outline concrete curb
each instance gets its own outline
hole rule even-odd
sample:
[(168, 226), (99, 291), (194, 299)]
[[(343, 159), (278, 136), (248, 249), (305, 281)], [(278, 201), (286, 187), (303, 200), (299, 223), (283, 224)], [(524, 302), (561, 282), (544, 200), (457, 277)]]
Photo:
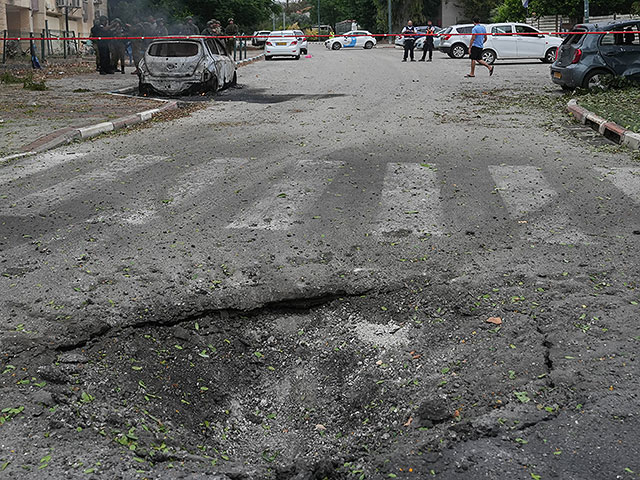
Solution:
[(576, 99), (571, 99), (567, 105), (567, 109), (581, 124), (589, 126), (605, 137), (619, 144), (627, 146), (633, 149), (640, 149), (640, 134), (631, 131), (622, 127), (616, 123), (607, 120), (580, 106), (578, 104)]
[[(107, 122), (103, 122), (80, 128), (68, 128), (46, 135), (24, 147), (26, 151), (0, 158), (0, 164), (46, 151), (75, 141), (94, 137), (101, 134), (126, 128), (148, 121), (158, 114), (179, 108), (177, 100), (169, 100), (150, 98), (149, 100), (165, 103), (161, 107), (136, 113)], [(137, 92), (137, 87), (133, 86), (116, 90), (108, 93), (119, 96), (127, 96)], [(256, 56), (235, 62), (236, 66), (243, 66), (256, 61), (264, 57), (264, 53)]]

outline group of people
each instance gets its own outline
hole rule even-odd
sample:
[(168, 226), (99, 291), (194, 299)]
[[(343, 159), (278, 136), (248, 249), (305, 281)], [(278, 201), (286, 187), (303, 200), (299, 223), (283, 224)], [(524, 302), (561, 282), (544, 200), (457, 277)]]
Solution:
[[(424, 61), (428, 52), (429, 58), (427, 61), (431, 62), (433, 53), (435, 28), (432, 24), (431, 20), (428, 21), (427, 30), (423, 33), (419, 33), (411, 20), (409, 20), (401, 33), (404, 39), (404, 49), (403, 62), (406, 62), (409, 56), (411, 61), (415, 61), (414, 56), (415, 43), (418, 37), (426, 35), (423, 50), (423, 54), (420, 61)], [(471, 72), (465, 76), (471, 78), (475, 77), (476, 64), (484, 66), (489, 70), (489, 75), (492, 76), (494, 72), (494, 66), (488, 64), (482, 59), (482, 55), (484, 44), (487, 40), (487, 32), (485, 27), (480, 24), (480, 19), (476, 17), (473, 20), (474, 26), (472, 30), (468, 48), (471, 61)]]
[[(112, 74), (118, 71), (125, 74), (125, 57), (129, 56), (129, 62), (135, 65), (136, 69), (132, 74), (138, 74), (137, 67), (144, 54), (146, 48), (153, 38), (174, 35), (194, 35), (231, 36), (238, 35), (239, 30), (233, 19), (229, 17), (227, 25), (223, 32), (221, 24), (218, 20), (212, 19), (208, 21), (205, 28), (201, 32), (191, 16), (186, 17), (184, 23), (177, 22), (167, 27), (163, 19), (149, 16), (144, 20), (135, 17), (130, 25), (117, 18), (109, 21), (107, 17), (102, 16), (94, 20), (90, 36), (95, 39), (96, 67), (101, 75)], [(233, 39), (227, 39), (227, 50), (230, 51), (233, 47)], [(146, 37), (143, 39), (126, 39), (126, 37)]]
[(409, 56), (411, 61), (415, 61), (414, 56), (415, 43), (419, 36), (426, 35), (423, 48), (423, 54), (420, 61), (425, 61), (428, 52), (429, 57), (427, 61), (431, 62), (433, 57), (435, 28), (433, 25), (431, 20), (428, 21), (426, 31), (423, 33), (419, 33), (417, 29), (413, 26), (413, 22), (410, 19), (401, 32), (404, 40), (404, 51), (403, 62), (406, 62)]

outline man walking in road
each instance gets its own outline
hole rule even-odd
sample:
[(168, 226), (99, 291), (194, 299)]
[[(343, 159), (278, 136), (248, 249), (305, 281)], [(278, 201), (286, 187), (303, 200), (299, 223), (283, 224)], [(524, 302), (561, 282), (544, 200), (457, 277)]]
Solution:
[(411, 62), (415, 61), (414, 56), (415, 38), (416, 30), (411, 20), (409, 20), (407, 24), (403, 29), (401, 33), (404, 39), (404, 51), (403, 62), (406, 62), (410, 53)]
[(483, 46), (487, 39), (486, 28), (482, 25), (480, 25), (480, 21), (478, 17), (474, 17), (473, 20), (474, 25), (469, 45), (471, 64), (471, 71), (466, 77), (470, 78), (475, 77), (475, 67), (477, 63), (486, 67), (489, 69), (489, 76), (493, 75), (494, 67), (485, 62), (482, 58)]
[(429, 57), (428, 62), (431, 62), (432, 60), (434, 45), (434, 37), (435, 29), (433, 25), (431, 20), (429, 20), (427, 26), (426, 35), (423, 45), (423, 52), (422, 57), (419, 61), (425, 61), (426, 54), (429, 53)]

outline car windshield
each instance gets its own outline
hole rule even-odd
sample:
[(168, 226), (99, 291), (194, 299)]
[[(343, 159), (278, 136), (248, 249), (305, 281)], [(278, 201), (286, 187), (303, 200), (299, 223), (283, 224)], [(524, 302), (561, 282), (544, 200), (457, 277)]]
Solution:
[(199, 50), (197, 42), (157, 42), (150, 45), (148, 53), (150, 56), (161, 57), (189, 57), (196, 56)]

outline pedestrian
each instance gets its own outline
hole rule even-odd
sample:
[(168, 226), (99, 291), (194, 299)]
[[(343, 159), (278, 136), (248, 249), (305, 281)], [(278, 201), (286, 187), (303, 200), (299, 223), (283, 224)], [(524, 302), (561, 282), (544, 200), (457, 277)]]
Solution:
[(489, 76), (492, 76), (494, 72), (494, 67), (482, 60), (482, 55), (484, 43), (487, 41), (486, 28), (480, 24), (480, 19), (476, 16), (473, 20), (474, 26), (471, 33), (472, 33), (469, 45), (471, 64), (471, 72), (465, 76), (471, 78), (475, 77), (475, 68), (477, 63), (488, 68), (489, 72)]
[[(135, 70), (132, 74), (139, 74), (139, 70), (138, 67), (141, 60), (143, 58), (145, 45), (143, 40), (140, 38), (133, 38), (131, 42), (132, 53)], [(128, 31), (129, 36), (134, 37), (143, 37), (145, 33), (143, 24), (138, 17), (134, 17), (133, 21), (133, 25), (130, 25)]]
[(100, 57), (97, 38), (99, 36), (98, 31), (100, 26), (100, 22), (97, 18), (93, 20), (93, 25), (90, 31), (90, 35), (93, 39), (91, 41), (95, 52), (96, 60), (96, 71), (100, 72)]
[(227, 52), (230, 56), (233, 51), (235, 44), (235, 38), (230, 38), (238, 35), (238, 27), (234, 22), (234, 18), (229, 18), (227, 27), (225, 29), (225, 35), (230, 37), (226, 39)]
[(411, 20), (409, 20), (406, 25), (401, 32), (404, 39), (404, 51), (403, 62), (406, 62), (409, 55), (412, 62), (416, 60), (414, 58), (415, 38), (416, 30)]
[(427, 61), (431, 63), (432, 59), (434, 46), (434, 38), (435, 28), (430, 19), (427, 24), (426, 36), (423, 45), (423, 52), (422, 57), (419, 61), (425, 61), (426, 54), (429, 53), (429, 57)]
[(111, 34), (110, 33), (105, 26), (107, 25), (108, 21), (107, 17), (101, 16), (96, 25), (92, 28), (91, 33), (92, 37), (97, 39), (97, 46), (99, 54), (99, 71), (101, 75), (113, 74), (114, 72), (111, 67), (111, 62), (109, 48), (109, 41), (107, 37)]
[(186, 31), (186, 35), (199, 35), (200, 33), (199, 29), (195, 23), (194, 24), (193, 19), (190, 15), (185, 19), (186, 21), (185, 27)]
[(204, 36), (213, 36), (215, 35), (214, 28), (214, 23), (215, 21), (216, 20), (212, 19), (207, 22), (206, 27), (202, 30), (201, 34)]
[(115, 18), (108, 27), (112, 37), (109, 48), (111, 59), (111, 69), (118, 72), (118, 65), (120, 65), (121, 73), (125, 74), (125, 44), (122, 38), (124, 35), (124, 30), (121, 22), (119, 18)]
[(157, 20), (156, 25), (156, 29), (155, 36), (158, 37), (164, 37), (168, 36), (168, 31), (163, 18), (162, 20), (161, 18)]

